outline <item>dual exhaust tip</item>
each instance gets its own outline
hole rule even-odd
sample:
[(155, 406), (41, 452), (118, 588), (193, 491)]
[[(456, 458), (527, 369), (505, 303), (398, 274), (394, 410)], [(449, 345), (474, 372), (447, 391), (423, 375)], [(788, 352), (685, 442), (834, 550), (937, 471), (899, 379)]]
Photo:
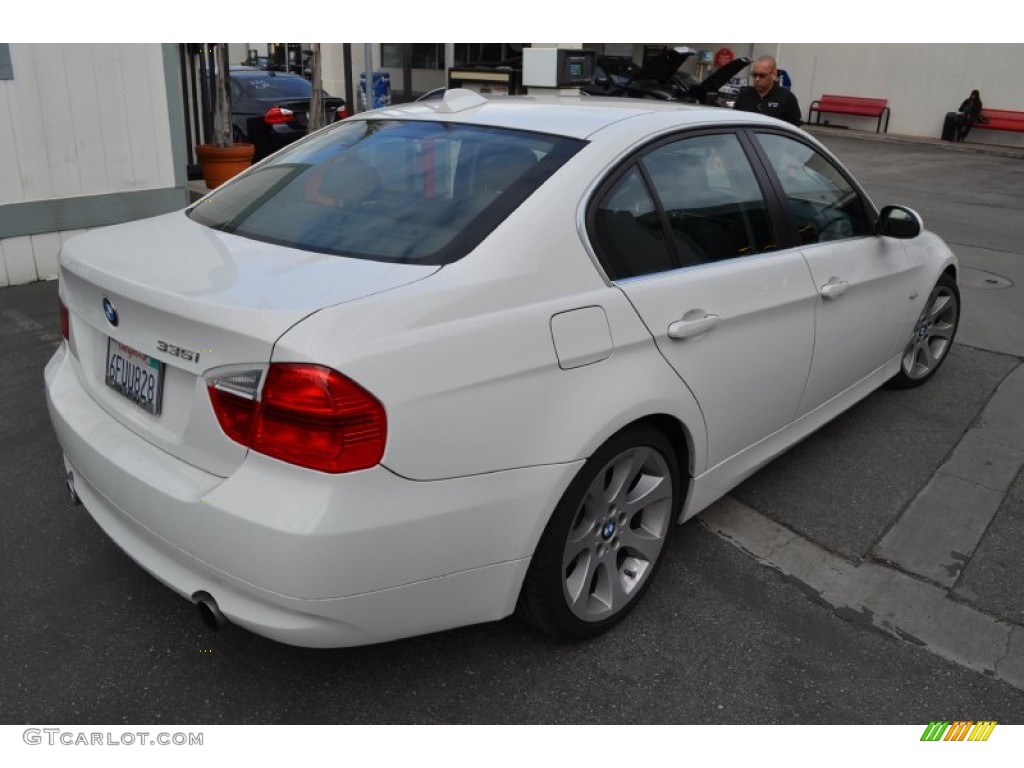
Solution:
[[(192, 595), (192, 600), (197, 606), (200, 617), (204, 624), (210, 629), (214, 631), (220, 630), (228, 624), (227, 618), (222, 613), (215, 599), (208, 593), (204, 591), (198, 591)], [(71, 502), (74, 506), (80, 506), (82, 502), (76, 491), (74, 474), (68, 470), (66, 477), (65, 486)]]

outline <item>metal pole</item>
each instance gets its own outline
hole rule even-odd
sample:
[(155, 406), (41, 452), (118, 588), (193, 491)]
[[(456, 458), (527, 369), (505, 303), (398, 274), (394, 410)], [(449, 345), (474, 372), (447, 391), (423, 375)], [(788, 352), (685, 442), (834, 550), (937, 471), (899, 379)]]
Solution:
[(374, 94), (372, 72), (373, 74), (372, 48), (372, 44), (368, 43), (364, 45), (364, 58), (366, 90), (366, 111), (373, 109), (373, 96)]
[(344, 89), (346, 102), (351, 114), (357, 113), (358, 95), (353, 87), (353, 78), (352, 45), (349, 43), (342, 44), (344, 76)]

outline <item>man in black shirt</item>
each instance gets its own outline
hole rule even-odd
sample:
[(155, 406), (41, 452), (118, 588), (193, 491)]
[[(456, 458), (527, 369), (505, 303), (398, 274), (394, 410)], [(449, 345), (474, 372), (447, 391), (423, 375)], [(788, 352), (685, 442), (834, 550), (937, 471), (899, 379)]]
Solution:
[(742, 88), (733, 107), (738, 110), (761, 113), (781, 119), (798, 126), (802, 124), (801, 111), (796, 97), (789, 91), (777, 83), (777, 64), (772, 56), (761, 56), (751, 64), (751, 75), (754, 85)]

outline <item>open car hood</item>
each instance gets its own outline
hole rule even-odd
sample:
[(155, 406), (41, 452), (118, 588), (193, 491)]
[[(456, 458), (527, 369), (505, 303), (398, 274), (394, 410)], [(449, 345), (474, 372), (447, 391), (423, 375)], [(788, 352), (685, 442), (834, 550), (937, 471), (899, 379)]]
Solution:
[(700, 85), (705, 91), (709, 93), (717, 91), (731, 79), (736, 76), (739, 72), (750, 64), (751, 59), (744, 57), (739, 57), (734, 59), (728, 64), (713, 71), (708, 77), (701, 81)]
[(634, 79), (649, 79), (664, 83), (668, 82), (681, 66), (697, 52), (687, 47), (680, 46), (672, 48), (666, 47), (652, 56), (640, 67)]
[(690, 75), (677, 75), (679, 68), (697, 52), (687, 47), (666, 47), (652, 57), (643, 66), (635, 64), (629, 56), (604, 56), (597, 59), (598, 66), (612, 78), (626, 82), (655, 81), (663, 85), (670, 85), (674, 79), (689, 91), (696, 89), (700, 93), (691, 95), (701, 97), (706, 94), (715, 92), (751, 63), (751, 59), (744, 57), (735, 58), (728, 64), (713, 71), (705, 78), (698, 82)]

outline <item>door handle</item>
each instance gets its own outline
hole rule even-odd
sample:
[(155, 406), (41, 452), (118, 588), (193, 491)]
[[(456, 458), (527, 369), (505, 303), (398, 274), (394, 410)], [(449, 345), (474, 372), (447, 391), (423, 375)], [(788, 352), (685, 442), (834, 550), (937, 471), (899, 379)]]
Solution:
[(848, 282), (843, 281), (836, 277), (832, 277), (825, 285), (821, 287), (820, 294), (825, 299), (835, 299), (845, 293), (849, 286)]
[(695, 319), (687, 319), (687, 316), (670, 324), (667, 333), (670, 338), (680, 340), (693, 338), (709, 331), (721, 321), (721, 316), (713, 314), (705, 314)]

